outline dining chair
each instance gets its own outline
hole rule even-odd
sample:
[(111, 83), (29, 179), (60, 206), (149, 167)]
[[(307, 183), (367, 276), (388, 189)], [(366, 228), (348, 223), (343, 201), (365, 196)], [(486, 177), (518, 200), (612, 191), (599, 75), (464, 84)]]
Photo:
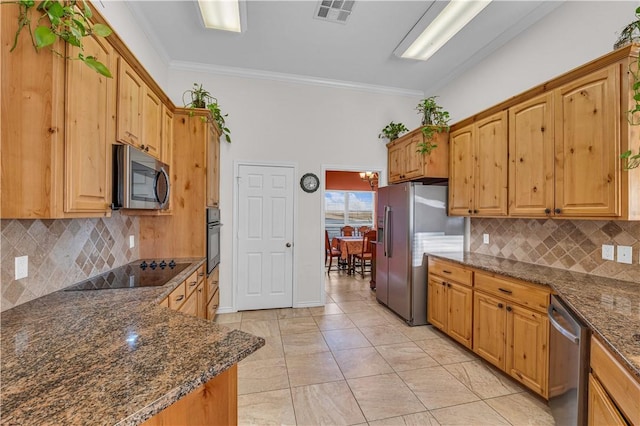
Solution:
[(353, 236), (354, 230), (355, 229), (351, 226), (350, 226), (346, 225), (348, 226), (343, 226), (341, 229), (341, 235), (344, 236)]
[[(328, 232), (329, 231), (325, 230), (325, 267), (327, 263), (327, 259), (329, 260), (329, 264), (327, 270), (328, 274), (331, 270), (332, 262), (333, 258), (338, 257), (336, 258), (340, 259), (341, 255), (341, 251), (339, 249), (332, 246), (329, 240)], [(338, 261), (337, 269), (339, 267), (339, 259)]]
[(370, 230), (364, 234), (363, 243), (361, 253), (357, 253), (353, 255), (353, 264), (352, 266), (354, 274), (358, 264), (360, 267), (360, 273), (363, 278), (367, 261), (371, 269), (372, 256), (373, 256), (370, 242), (375, 241), (377, 237), (377, 232), (374, 230)]
[(366, 233), (367, 232), (371, 230), (371, 228), (372, 227), (364, 225), (366, 226), (360, 226), (358, 229), (358, 231), (359, 235), (364, 236)]

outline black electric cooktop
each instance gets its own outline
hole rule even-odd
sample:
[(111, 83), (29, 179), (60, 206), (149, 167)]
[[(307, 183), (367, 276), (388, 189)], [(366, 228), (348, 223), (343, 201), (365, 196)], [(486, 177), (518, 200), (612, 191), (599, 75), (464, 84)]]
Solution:
[(115, 269), (106, 272), (78, 283), (65, 289), (65, 291), (96, 290), (162, 286), (185, 269), (191, 263), (175, 263), (172, 259), (169, 263), (163, 260), (159, 262), (153, 261), (136, 261)]

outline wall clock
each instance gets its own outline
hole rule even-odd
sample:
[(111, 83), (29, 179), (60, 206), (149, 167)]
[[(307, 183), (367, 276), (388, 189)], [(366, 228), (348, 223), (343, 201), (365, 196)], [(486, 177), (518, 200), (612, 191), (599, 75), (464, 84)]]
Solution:
[(311, 173), (305, 173), (300, 180), (300, 185), (303, 190), (308, 193), (312, 193), (316, 191), (319, 187), (319, 178), (315, 174)]

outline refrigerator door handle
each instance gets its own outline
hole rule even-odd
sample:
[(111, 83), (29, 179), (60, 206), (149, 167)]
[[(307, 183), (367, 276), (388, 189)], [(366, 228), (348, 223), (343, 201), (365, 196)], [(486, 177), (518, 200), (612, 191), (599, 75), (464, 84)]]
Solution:
[(389, 247), (390, 235), (391, 230), (390, 229), (390, 223), (389, 219), (390, 215), (390, 210), (391, 212), (390, 206), (385, 205), (384, 218), (384, 253), (385, 257), (389, 257), (391, 251)]

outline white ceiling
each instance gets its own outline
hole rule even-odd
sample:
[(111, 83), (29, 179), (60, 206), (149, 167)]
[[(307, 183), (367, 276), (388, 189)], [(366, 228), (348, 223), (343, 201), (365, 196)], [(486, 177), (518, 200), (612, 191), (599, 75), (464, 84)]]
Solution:
[(228, 67), (250, 72), (289, 74), (297, 78), (326, 79), (397, 89), (401, 92), (422, 92), (427, 96), (507, 42), (561, 4), (561, 1), (494, 1), (428, 61), (424, 62), (397, 58), (393, 52), (412, 29), (421, 30), (428, 18), (443, 4), (430, 1), (357, 1), (346, 25), (314, 19), (317, 1), (246, 1), (246, 30), (241, 34), (203, 28), (196, 1), (143, 1), (129, 2), (130, 9), (151, 40), (157, 42), (160, 52), (175, 66), (183, 66), (187, 63), (202, 64), (220, 70)]

